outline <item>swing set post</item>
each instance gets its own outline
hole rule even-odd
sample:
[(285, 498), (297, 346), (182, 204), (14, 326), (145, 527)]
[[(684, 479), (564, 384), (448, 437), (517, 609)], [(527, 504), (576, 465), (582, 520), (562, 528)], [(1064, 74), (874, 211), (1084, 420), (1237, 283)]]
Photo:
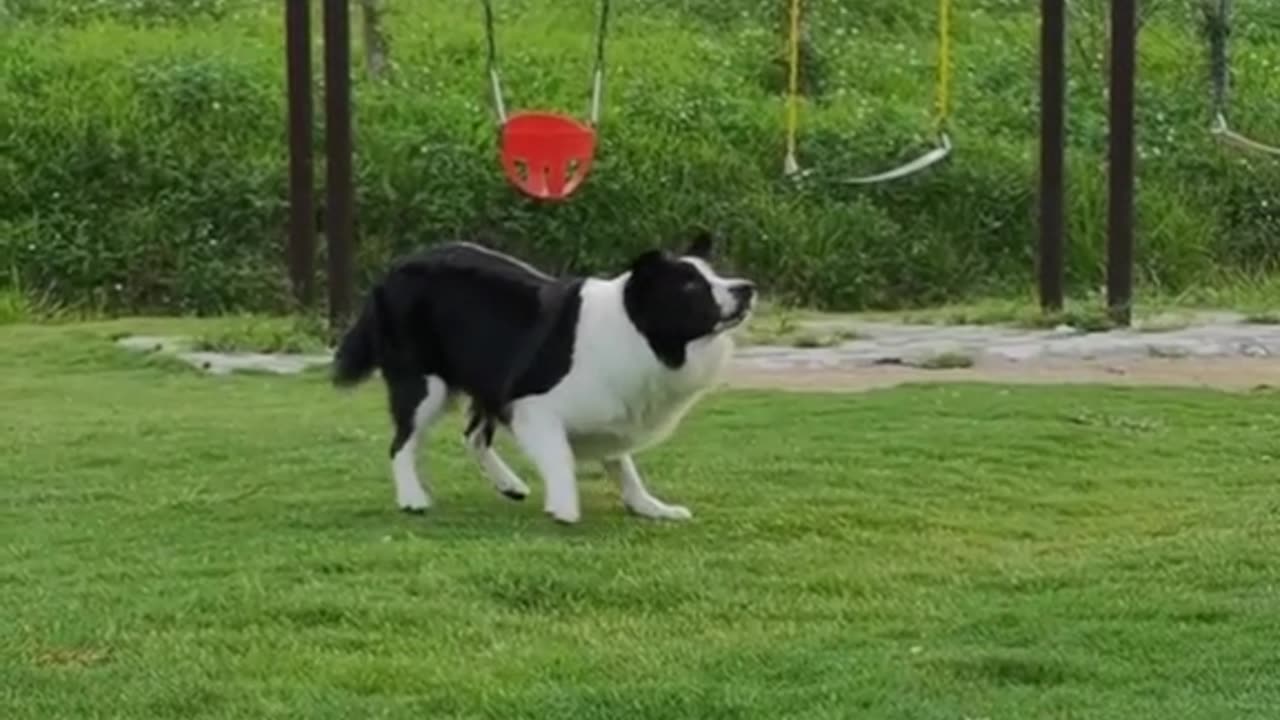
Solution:
[(328, 258), (329, 321), (332, 332), (339, 332), (349, 318), (353, 304), (354, 258), (354, 196), (352, 172), (352, 140), (350, 66), (350, 18), (348, 0), (325, 0), (323, 13), (327, 194), (324, 226)]
[(1137, 0), (1111, 0), (1111, 54), (1109, 112), (1109, 178), (1107, 288), (1108, 313), (1114, 323), (1124, 326), (1131, 325), (1133, 297), (1135, 156), (1135, 122), (1134, 118), (1137, 34)]
[[(332, 333), (341, 332), (352, 311), (354, 290), (354, 193), (352, 171), (352, 139), (350, 73), (350, 18), (347, 0), (323, 0), (323, 37), (324, 105), (326, 133), (326, 196), (323, 227), (328, 255), (327, 278), (329, 322)], [(313, 156), (313, 114), (310, 41), (310, 0), (284, 0), (285, 7), (289, 164), (289, 228), (286, 255), (293, 295), (300, 309), (309, 310), (314, 306), (314, 270), (316, 246), (316, 224)]]
[(1064, 0), (1042, 0), (1041, 21), (1040, 193), (1039, 275), (1038, 280), (1041, 310), (1046, 313), (1061, 311), (1064, 301), (1065, 175), (1066, 9)]
[(314, 260), (316, 248), (314, 203), (314, 173), (312, 153), (313, 131), (313, 112), (310, 37), (310, 0), (285, 0), (285, 9), (289, 162), (289, 207), (287, 259), (291, 289), (298, 309), (309, 310), (315, 305)]

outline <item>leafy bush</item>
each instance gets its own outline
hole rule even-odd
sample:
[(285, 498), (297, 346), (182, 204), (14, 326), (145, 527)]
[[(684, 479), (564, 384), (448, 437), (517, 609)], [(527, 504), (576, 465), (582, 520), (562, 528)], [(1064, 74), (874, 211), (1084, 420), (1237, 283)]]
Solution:
[[(354, 68), (360, 278), (366, 282), (393, 255), (434, 240), (477, 229), (500, 228), (510, 249), (557, 270), (611, 271), (642, 247), (672, 239), (694, 223), (719, 226), (731, 240), (728, 259), (783, 299), (841, 309), (901, 307), (952, 301), (976, 294), (1023, 293), (1034, 268), (1037, 48), (1034, 3), (982, 0), (957, 7), (954, 157), (917, 178), (868, 189), (820, 180), (880, 170), (927, 148), (932, 102), (933, 2), (810, 0), (799, 156), (819, 177), (798, 186), (781, 178), (785, 6), (777, 2), (653, 0), (616, 4), (601, 152), (591, 178), (573, 202), (549, 207), (519, 198), (498, 172), (477, 3), (390, 2), (387, 19), (392, 65), (381, 82)], [(0, 0), (0, 286), (10, 278), (56, 302), (107, 310), (217, 312), (287, 308), (283, 254), (287, 186), (281, 4), (226, 0)], [(1280, 260), (1280, 164), (1216, 147), (1208, 135), (1207, 64), (1198, 14), (1185, 3), (1147, 3), (1140, 67), (1140, 278), (1174, 292), (1204, 281), (1216, 272), (1267, 272)], [(1070, 281), (1077, 290), (1097, 287), (1104, 271), (1106, 126), (1103, 3), (1073, 4), (1070, 98)], [(542, 106), (585, 112), (595, 6), (586, 0), (498, 0), (500, 45), (510, 108)], [(1266, 3), (1239, 1), (1233, 47), (1235, 123), (1252, 134), (1280, 140), (1279, 14)], [(317, 56), (317, 122), (323, 118)]]

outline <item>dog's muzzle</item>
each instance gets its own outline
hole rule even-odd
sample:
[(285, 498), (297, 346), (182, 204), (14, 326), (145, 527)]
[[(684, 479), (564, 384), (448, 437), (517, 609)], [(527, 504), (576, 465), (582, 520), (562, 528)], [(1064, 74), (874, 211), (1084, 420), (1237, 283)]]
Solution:
[(735, 302), (733, 312), (724, 316), (719, 324), (722, 331), (738, 326), (745, 321), (754, 307), (757, 294), (755, 285), (747, 280), (729, 287), (729, 291)]

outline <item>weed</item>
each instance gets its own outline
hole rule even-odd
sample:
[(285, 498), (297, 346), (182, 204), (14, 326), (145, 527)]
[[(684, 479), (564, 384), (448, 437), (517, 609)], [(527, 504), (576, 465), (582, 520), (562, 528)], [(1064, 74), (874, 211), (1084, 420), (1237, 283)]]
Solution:
[(1246, 323), (1264, 325), (1275, 325), (1280, 324), (1280, 311), (1260, 311), (1247, 314), (1244, 319)]
[(917, 367), (930, 370), (963, 369), (972, 367), (975, 363), (973, 356), (969, 354), (957, 351), (948, 351), (929, 356), (915, 363)]

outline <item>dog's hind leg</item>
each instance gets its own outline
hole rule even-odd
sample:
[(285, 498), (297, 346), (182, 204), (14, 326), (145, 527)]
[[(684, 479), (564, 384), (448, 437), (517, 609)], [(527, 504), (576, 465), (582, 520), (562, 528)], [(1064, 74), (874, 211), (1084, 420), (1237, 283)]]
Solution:
[(398, 375), (387, 377), (391, 411), (395, 429), (390, 449), (392, 473), (395, 487), (397, 505), (406, 512), (421, 513), (431, 506), (431, 497), (420, 481), (416, 466), (417, 447), (424, 439), (431, 425), (444, 413), (448, 403), (448, 387), (438, 376)]
[(499, 493), (514, 500), (524, 500), (530, 492), (528, 487), (501, 458), (492, 447), (492, 426), (481, 420), (474, 419), (468, 427), (465, 439), (467, 447)]
[(631, 511), (641, 516), (656, 519), (679, 520), (688, 520), (693, 516), (686, 507), (666, 504), (650, 494), (645, 486), (632, 457), (628, 454), (618, 458), (607, 460), (603, 463), (606, 473), (616, 480), (620, 485), (623, 503)]

